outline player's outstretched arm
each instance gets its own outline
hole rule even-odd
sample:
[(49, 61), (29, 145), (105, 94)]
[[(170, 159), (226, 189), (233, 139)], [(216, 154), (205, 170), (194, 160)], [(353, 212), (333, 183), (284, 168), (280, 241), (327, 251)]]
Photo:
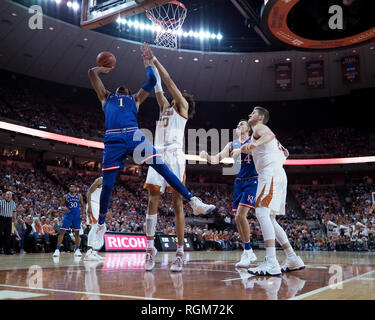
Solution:
[(158, 70), (152, 62), (151, 61), (151, 66), (154, 72), (156, 78), (155, 93), (158, 104), (160, 109), (163, 110), (164, 108), (169, 106), (169, 102), (168, 101), (164, 95), (163, 89), (162, 87), (161, 78)]
[(221, 160), (230, 156), (231, 150), (230, 151), (232, 143), (230, 141), (224, 148), (222, 151), (215, 155), (210, 156), (206, 151), (202, 151), (199, 156), (203, 159), (207, 160), (208, 163), (213, 164), (219, 164)]
[(151, 60), (159, 72), (162, 80), (167, 87), (174, 100), (176, 101), (177, 105), (183, 109), (183, 110), (180, 111), (184, 112), (187, 116), (189, 106), (188, 103), (170, 76), (168, 72), (164, 67), (156, 58), (150, 48), (149, 45), (145, 43), (142, 48), (143, 53), (144, 57), (146, 57), (153, 60)]
[(108, 91), (105, 88), (99, 76), (99, 74), (103, 73), (105, 74), (109, 73), (112, 69), (113, 68), (99, 67), (94, 67), (90, 69), (89, 68), (88, 74), (91, 84), (95, 91), (98, 97), (98, 98), (102, 105), (102, 107), (104, 107), (108, 95)]
[(134, 96), (136, 102), (137, 108), (144, 102), (149, 95), (153, 88), (155, 87), (156, 83), (156, 78), (153, 70), (151, 64), (150, 60), (144, 58), (144, 64), (146, 68), (147, 78), (146, 82), (145, 83), (139, 91)]

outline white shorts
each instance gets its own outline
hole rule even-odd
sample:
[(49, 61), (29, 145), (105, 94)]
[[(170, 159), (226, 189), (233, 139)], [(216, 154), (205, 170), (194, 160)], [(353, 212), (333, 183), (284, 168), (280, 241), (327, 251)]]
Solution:
[(285, 211), (287, 191), (287, 177), (285, 171), (283, 167), (275, 166), (270, 166), (263, 169), (262, 172), (258, 172), (258, 183), (255, 207), (265, 207), (269, 208), (277, 215), (285, 215)]
[(89, 225), (95, 224), (98, 222), (99, 214), (99, 203), (92, 201), (91, 200), (92, 216), (87, 213), (87, 210), (88, 206), (86, 203), (86, 224)]
[[(186, 175), (186, 160), (184, 152), (181, 150), (167, 150), (162, 153), (160, 153), (165, 163), (172, 172), (178, 177), (181, 182), (185, 185)], [(167, 192), (173, 192), (174, 189), (170, 186), (164, 178), (151, 167), (149, 167), (145, 184), (144, 183), (144, 188), (150, 190), (155, 190), (164, 193), (167, 188)]]

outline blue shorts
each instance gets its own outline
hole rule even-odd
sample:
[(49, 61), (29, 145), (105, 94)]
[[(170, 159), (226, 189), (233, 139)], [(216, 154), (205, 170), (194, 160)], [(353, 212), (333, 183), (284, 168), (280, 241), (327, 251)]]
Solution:
[(72, 212), (74, 213), (69, 213), (65, 214), (64, 219), (63, 217), (62, 225), (60, 229), (65, 230), (71, 229), (70, 228), (73, 223), (73, 225), (74, 230), (80, 230), (81, 228), (81, 214), (80, 212), (76, 213)]
[(243, 180), (235, 179), (234, 183), (233, 202), (232, 211), (237, 211), (238, 206), (244, 206), (250, 208), (254, 208), (256, 200), (256, 195), (258, 183), (257, 177), (247, 180)]
[(146, 138), (142, 131), (133, 127), (134, 128), (113, 129), (107, 130), (104, 139), (104, 147), (102, 167), (102, 172), (121, 169), (124, 169), (124, 163), (128, 155), (131, 155), (137, 164), (144, 164), (163, 163), (162, 159), (153, 146)]

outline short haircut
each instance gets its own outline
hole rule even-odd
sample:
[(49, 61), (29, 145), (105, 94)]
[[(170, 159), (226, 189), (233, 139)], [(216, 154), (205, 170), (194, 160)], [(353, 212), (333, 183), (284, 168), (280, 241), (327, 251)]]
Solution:
[(259, 114), (264, 116), (263, 123), (263, 124), (267, 124), (270, 118), (270, 115), (268, 110), (262, 107), (258, 106), (255, 106), (257, 107), (253, 108), (257, 110)]
[(239, 123), (241, 122), (245, 122), (248, 128), (251, 128), (248, 122), (249, 121), (245, 119), (241, 119), (240, 118)]

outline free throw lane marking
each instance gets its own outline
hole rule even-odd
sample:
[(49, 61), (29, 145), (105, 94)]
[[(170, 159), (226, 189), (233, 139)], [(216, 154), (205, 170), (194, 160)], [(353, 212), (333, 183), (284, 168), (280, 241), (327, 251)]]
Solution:
[(292, 298), (288, 300), (301, 300), (306, 298), (312, 296), (330, 289), (334, 289), (334, 288), (346, 283), (350, 282), (354, 280), (362, 280), (362, 278), (375, 272), (375, 270), (372, 270), (361, 275), (353, 277), (343, 281), (337, 283), (333, 285), (329, 285), (300, 295)]

